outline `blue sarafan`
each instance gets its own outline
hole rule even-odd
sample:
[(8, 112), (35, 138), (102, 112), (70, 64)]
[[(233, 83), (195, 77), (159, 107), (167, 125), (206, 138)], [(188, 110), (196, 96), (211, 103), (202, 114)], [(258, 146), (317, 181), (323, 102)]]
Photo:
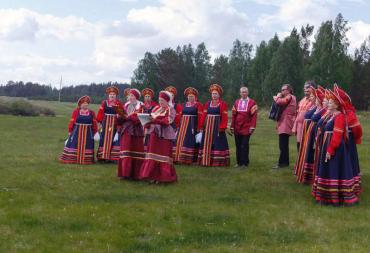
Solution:
[(117, 114), (113, 106), (109, 102), (108, 100), (104, 100), (99, 110), (97, 119), (102, 125), (102, 130), (100, 136), (100, 140), (98, 149), (97, 154), (97, 159), (100, 160), (116, 161), (119, 159), (120, 151), (120, 136), (121, 135), (117, 134), (117, 138), (115, 138), (117, 131)]
[(202, 166), (230, 166), (230, 156), (228, 143), (226, 135), (225, 130), (227, 126), (227, 121), (228, 115), (226, 102), (221, 101), (215, 105), (211, 102), (207, 103), (205, 107), (204, 113), (202, 117), (203, 118), (202, 123), (203, 121), (204, 130), (201, 143), (199, 150), (198, 163)]
[[(332, 117), (325, 126), (325, 131), (323, 139), (323, 144), (317, 174), (315, 178), (313, 189), (313, 195), (318, 203), (332, 205), (352, 205), (358, 203), (361, 190), (359, 175), (355, 171), (352, 165), (351, 160), (348, 143), (347, 144), (345, 128), (340, 126), (345, 126), (345, 115), (341, 113)], [(331, 158), (326, 161), (326, 154), (327, 152), (331, 154)]]
[(69, 132), (70, 134), (66, 143), (62, 154), (59, 160), (63, 163), (90, 164), (94, 163), (94, 135), (97, 131), (97, 125), (95, 116), (95, 112), (89, 110), (85, 113), (81, 113), (80, 109), (76, 109), (73, 113), (70, 121), (69, 128)]
[(196, 135), (198, 134), (200, 118), (203, 109), (201, 103), (196, 102), (192, 104), (186, 103), (182, 110), (182, 113), (179, 130), (178, 131), (177, 140), (174, 153), (174, 162), (182, 164), (191, 164), (197, 162), (198, 152), (198, 148), (199, 144), (196, 143)]

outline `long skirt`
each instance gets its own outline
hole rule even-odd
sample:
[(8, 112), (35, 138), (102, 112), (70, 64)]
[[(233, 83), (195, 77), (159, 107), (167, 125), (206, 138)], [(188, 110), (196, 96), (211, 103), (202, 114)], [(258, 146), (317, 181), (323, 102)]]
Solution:
[(94, 142), (91, 124), (80, 124), (76, 123), (76, 125), (73, 130), (67, 141), (62, 154), (59, 159), (60, 163), (79, 164), (94, 164)]
[(156, 133), (154, 132), (150, 134), (148, 148), (143, 162), (140, 169), (139, 177), (141, 180), (154, 181), (166, 183), (177, 182), (177, 176), (175, 168), (173, 162), (172, 153), (173, 141), (157, 137)]
[(97, 159), (100, 160), (116, 161), (119, 159), (120, 153), (120, 139), (119, 137), (117, 141), (114, 141), (114, 137), (117, 131), (116, 130), (115, 124), (116, 120), (116, 115), (114, 115), (106, 114), (102, 126), (102, 131), (100, 135), (99, 147), (97, 153)]
[(177, 141), (175, 149), (174, 162), (181, 164), (191, 164), (197, 162), (198, 149), (198, 145), (196, 143), (195, 136), (198, 132), (195, 132), (194, 127), (191, 121), (194, 116), (188, 115), (183, 115), (181, 123), (177, 137)]
[[(305, 119), (303, 125), (302, 136), (299, 148), (297, 159), (295, 164), (294, 173), (296, 177), (297, 182), (302, 183), (308, 183), (305, 179), (305, 177), (304, 172), (306, 168), (306, 177), (309, 177), (308, 172), (308, 171), (312, 171), (313, 166), (308, 168), (307, 169), (307, 165), (305, 169), (305, 164), (308, 147), (309, 141), (311, 137), (311, 133), (314, 126), (313, 122), (310, 120)], [(311, 174), (311, 179), (313, 173), (309, 173)]]
[(351, 164), (353, 169), (353, 173), (355, 182), (355, 192), (356, 194), (360, 194), (362, 191), (362, 187), (360, 167), (358, 155), (357, 146), (354, 139), (352, 132), (350, 130), (349, 135), (348, 146), (350, 157)]
[(337, 206), (345, 205), (349, 206), (357, 203), (359, 200), (358, 195), (360, 194), (355, 190), (358, 188), (353, 171), (347, 146), (343, 139), (340, 145), (336, 150), (334, 155), (326, 163), (325, 161), (326, 151), (332, 137), (332, 132), (325, 132), (323, 142), (322, 151), (320, 155), (320, 163), (315, 180), (312, 194), (317, 202), (321, 204)]
[(230, 166), (230, 157), (229, 148), (225, 131), (219, 131), (219, 126), (218, 122), (219, 120), (219, 116), (208, 115), (207, 118), (205, 129), (203, 133), (202, 140), (199, 150), (198, 161), (199, 165), (204, 166), (210, 167), (217, 166)]
[(143, 142), (143, 137), (138, 136), (134, 136), (127, 133), (124, 133), (121, 138), (121, 146), (120, 157), (118, 163), (118, 170), (117, 177), (136, 180), (140, 179), (139, 178), (140, 168), (143, 162), (145, 156)]

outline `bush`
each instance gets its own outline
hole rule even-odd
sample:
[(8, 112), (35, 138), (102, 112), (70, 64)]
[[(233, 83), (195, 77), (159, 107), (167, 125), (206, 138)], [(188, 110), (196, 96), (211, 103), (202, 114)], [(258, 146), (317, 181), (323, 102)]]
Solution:
[(55, 116), (55, 112), (49, 108), (45, 107), (37, 106), (24, 99), (5, 99), (1, 98), (0, 101), (0, 114), (18, 115), (21, 116), (38, 116), (42, 115), (47, 116)]

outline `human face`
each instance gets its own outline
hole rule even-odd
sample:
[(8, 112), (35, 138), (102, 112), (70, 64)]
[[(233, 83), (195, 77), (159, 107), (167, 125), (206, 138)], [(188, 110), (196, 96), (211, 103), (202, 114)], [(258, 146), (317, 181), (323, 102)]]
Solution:
[(148, 103), (152, 102), (151, 101), (151, 96), (149, 95), (145, 95), (144, 97), (144, 101)]
[(137, 99), (136, 98), (133, 94), (130, 94), (129, 97), (129, 101), (132, 103), (136, 103)]
[(168, 102), (164, 99), (163, 98), (159, 98), (159, 100), (158, 101), (160, 106), (163, 107), (167, 107), (168, 106)]
[(285, 85), (283, 86), (282, 86), (281, 90), (281, 94), (284, 96), (288, 95), (289, 93), (288, 87)]
[(218, 92), (216, 91), (212, 91), (212, 95), (211, 93), (212, 97), (212, 100), (218, 100), (220, 96)]
[(328, 106), (328, 110), (334, 112), (332, 111), (336, 111), (338, 109), (338, 105), (336, 104), (335, 100), (331, 99), (329, 99)]
[(311, 92), (309, 88), (309, 85), (304, 85), (304, 93), (306, 98), (310, 98), (309, 97), (311, 94)]
[(81, 109), (83, 110), (87, 110), (89, 106), (89, 104), (85, 102), (86, 103), (82, 103), (80, 106)]
[(110, 101), (112, 101), (116, 99), (116, 94), (114, 92), (110, 92), (108, 96)]
[(309, 100), (315, 103), (316, 102), (316, 98), (314, 94), (312, 93), (310, 93)]
[(323, 107), (326, 108), (328, 107), (328, 102), (329, 102), (327, 98), (324, 98), (323, 101)]
[(191, 94), (192, 95), (188, 95), (187, 100), (188, 98), (188, 102), (193, 103), (195, 100), (195, 96)]
[(246, 99), (247, 98), (249, 93), (248, 90), (249, 89), (241, 89), (240, 91), (240, 95), (242, 99)]

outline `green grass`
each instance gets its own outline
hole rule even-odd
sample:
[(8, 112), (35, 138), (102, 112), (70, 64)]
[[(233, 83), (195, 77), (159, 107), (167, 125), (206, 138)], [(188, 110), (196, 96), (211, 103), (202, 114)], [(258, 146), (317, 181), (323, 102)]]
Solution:
[[(0, 150), (0, 252), (287, 252), (370, 252), (370, 195), (369, 191), (370, 139), (368, 133), (370, 129), (370, 113), (361, 113), (360, 118), (364, 128), (365, 137), (359, 151), (363, 176), (364, 190), (360, 205), (349, 208), (338, 208), (318, 206), (310, 195), (310, 187), (296, 184), (291, 168), (278, 171), (270, 170), (277, 160), (278, 152), (277, 138), (273, 121), (267, 120), (267, 112), (260, 112), (257, 129), (251, 140), (250, 168), (246, 171), (231, 168), (211, 168), (176, 166), (179, 182), (171, 185), (152, 185), (142, 182), (119, 181), (116, 177), (116, 164), (84, 166), (59, 164), (57, 159), (63, 148), (70, 114), (75, 104), (35, 101), (37, 105), (47, 106), (57, 112), (57, 117), (32, 117), (0, 116), (1, 145)], [(295, 142), (291, 138), (291, 164), (295, 158)], [(234, 142), (231, 138), (229, 143), (232, 148), (232, 164), (234, 164)]]

